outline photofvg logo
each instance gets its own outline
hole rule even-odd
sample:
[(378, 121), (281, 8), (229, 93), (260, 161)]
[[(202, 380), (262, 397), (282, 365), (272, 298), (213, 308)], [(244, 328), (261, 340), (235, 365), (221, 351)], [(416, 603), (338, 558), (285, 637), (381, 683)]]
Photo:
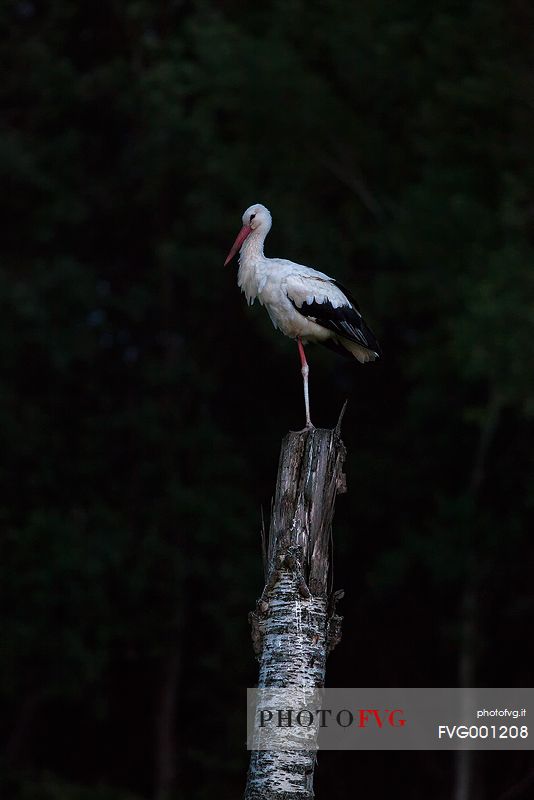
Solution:
[[(397, 739), (405, 733), (408, 718), (403, 705), (396, 703), (381, 703), (365, 704), (337, 690), (316, 690), (291, 687), (284, 689), (269, 689), (255, 690), (249, 710), (249, 749), (291, 750), (296, 749), (357, 749), (363, 746), (354, 740), (368, 739), (367, 749), (374, 749), (376, 736), (380, 739), (391, 737)], [(393, 698), (386, 696), (387, 702)]]
[(346, 708), (338, 710), (326, 708), (320, 708), (313, 711), (308, 708), (297, 709), (283, 709), (261, 708), (256, 711), (258, 715), (258, 728), (263, 729), (268, 727), (287, 728), (297, 727), (304, 728), (325, 728), (331, 725), (336, 725), (342, 728), (353, 726), (362, 729), (372, 725), (381, 730), (388, 726), (392, 728), (403, 728), (406, 723), (403, 709), (361, 709), (351, 710)]
[(248, 690), (247, 746), (253, 750), (393, 750), (534, 749), (534, 736), (529, 735), (529, 708), (534, 714), (534, 690), (522, 688), (387, 688), (317, 689), (299, 686)]

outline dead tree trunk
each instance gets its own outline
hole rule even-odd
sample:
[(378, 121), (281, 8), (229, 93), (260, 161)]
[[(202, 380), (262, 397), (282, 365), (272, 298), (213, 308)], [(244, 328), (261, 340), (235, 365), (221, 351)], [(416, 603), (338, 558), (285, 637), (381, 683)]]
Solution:
[[(344, 592), (329, 593), (331, 527), (337, 493), (346, 491), (342, 469), (346, 451), (340, 437), (341, 418), (334, 430), (318, 429), (290, 433), (283, 439), (267, 549), (264, 541), (265, 586), (255, 610), (249, 614), (254, 649), (260, 664), (258, 687), (324, 687), (326, 657), (341, 638), (341, 618), (335, 614), (335, 605)], [(310, 800), (313, 796), (313, 774), (316, 756), (315, 750), (283, 751), (254, 750), (251, 754), (245, 800)]]

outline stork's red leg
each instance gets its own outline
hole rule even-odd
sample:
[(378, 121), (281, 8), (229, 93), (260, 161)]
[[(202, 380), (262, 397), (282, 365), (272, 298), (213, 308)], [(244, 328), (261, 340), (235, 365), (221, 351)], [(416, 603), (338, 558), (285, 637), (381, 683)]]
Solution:
[(306, 428), (313, 428), (310, 417), (309, 398), (308, 378), (309, 372), (309, 367), (306, 358), (303, 345), (300, 337), (297, 337), (297, 341), (301, 364), (301, 372), (303, 379), (306, 420)]

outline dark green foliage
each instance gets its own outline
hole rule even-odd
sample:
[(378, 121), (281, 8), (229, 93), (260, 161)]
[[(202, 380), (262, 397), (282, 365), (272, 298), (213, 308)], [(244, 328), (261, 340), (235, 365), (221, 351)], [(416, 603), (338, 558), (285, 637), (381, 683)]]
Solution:
[[(268, 507), (281, 435), (304, 422), (296, 348), (273, 331), (263, 312), (248, 311), (235, 285), (235, 269), (221, 267), (245, 207), (256, 200), (271, 207), (275, 223), (266, 251), (326, 270), (353, 290), (385, 350), (382, 363), (362, 368), (316, 350), (310, 352), (312, 409), (316, 423), (332, 427), (346, 395), (350, 400), (344, 435), (349, 450), (347, 499), (339, 501), (335, 585), (345, 587), (345, 640), (330, 662), (331, 685), (455, 685), (461, 649), (461, 598), (468, 586), (477, 594), (476, 674), (479, 685), (530, 684), (524, 645), (534, 611), (531, 589), (533, 481), (532, 446), (534, 335), (532, 112), (531, 13), (524, 3), (493, 0), (279, 2), (245, 5), (233, 2), (71, 4), (8, 2), (1, 7), (0, 153), (2, 245), (0, 281), (0, 435), (2, 638), (0, 654), (3, 760), (12, 800), (125, 800), (153, 795), (158, 742), (154, 732), (163, 674), (179, 653), (176, 733), (179, 776), (173, 797), (237, 797), (244, 783), (243, 688), (256, 680), (245, 616), (261, 589), (258, 506)], [(408, 763), (412, 797), (449, 796), (451, 778)], [(346, 796), (350, 763), (325, 760), (317, 775), (333, 798)], [(520, 759), (504, 768), (481, 764), (479, 785), (506, 787), (523, 774)]]

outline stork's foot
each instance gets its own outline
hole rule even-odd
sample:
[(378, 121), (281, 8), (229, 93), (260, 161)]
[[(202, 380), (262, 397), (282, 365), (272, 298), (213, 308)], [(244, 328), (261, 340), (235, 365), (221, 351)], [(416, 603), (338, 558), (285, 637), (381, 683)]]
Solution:
[(303, 429), (296, 431), (293, 432), (296, 433), (301, 434), (303, 433), (307, 433), (311, 431), (316, 430), (316, 427), (309, 421)]

